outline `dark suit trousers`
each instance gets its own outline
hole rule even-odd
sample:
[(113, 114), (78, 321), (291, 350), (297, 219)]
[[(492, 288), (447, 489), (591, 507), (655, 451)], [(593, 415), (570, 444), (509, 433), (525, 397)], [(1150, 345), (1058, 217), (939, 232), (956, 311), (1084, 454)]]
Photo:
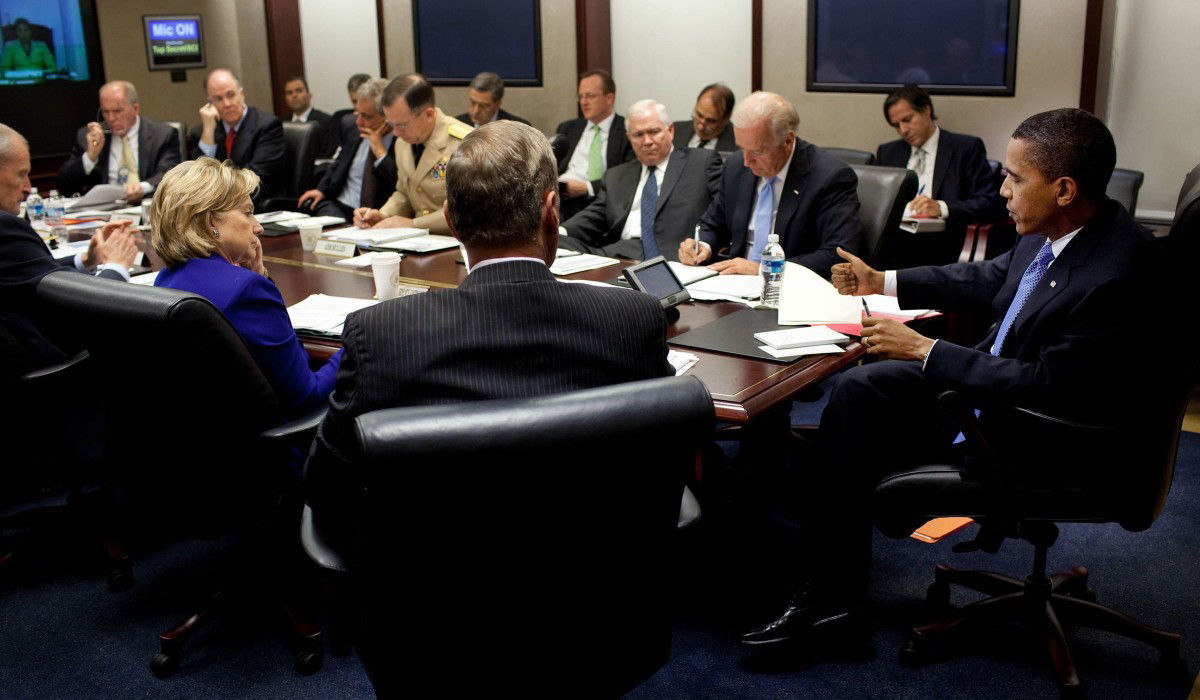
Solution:
[(313, 208), (312, 216), (332, 216), (345, 218), (348, 223), (352, 221), (354, 209), (346, 206), (341, 202), (333, 198), (325, 198)]

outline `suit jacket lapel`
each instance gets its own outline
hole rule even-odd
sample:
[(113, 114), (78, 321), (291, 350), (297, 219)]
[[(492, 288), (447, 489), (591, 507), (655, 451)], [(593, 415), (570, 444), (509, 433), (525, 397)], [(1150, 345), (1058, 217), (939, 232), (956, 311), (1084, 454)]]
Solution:
[(799, 192), (809, 169), (809, 164), (805, 142), (797, 139), (789, 170), (784, 181), (778, 210), (776, 214), (774, 231), (780, 234), (781, 243), (783, 238), (782, 232), (787, 229), (788, 224), (798, 211), (800, 200)]
[(942, 186), (948, 171), (950, 162), (956, 156), (945, 137), (947, 133), (943, 131), (939, 141), (938, 153), (935, 159), (932, 183), (932, 193), (935, 199), (939, 198), (942, 191)]
[(145, 120), (141, 120), (139, 127), (138, 146), (138, 163), (139, 179), (144, 180), (150, 175), (149, 168), (151, 158), (150, 153), (149, 134)]
[(249, 108), (241, 123), (235, 131), (232, 153), (227, 156), (239, 164), (245, 161), (243, 157), (249, 149), (249, 136), (254, 121), (253, 117), (254, 113), (253, 108)]
[(684, 169), (687, 156), (686, 152), (680, 149), (674, 149), (669, 158), (664, 174), (662, 187), (659, 192), (656, 207), (656, 213), (662, 210), (665, 202), (680, 179), (682, 170)]
[(608, 142), (606, 150), (606, 168), (618, 165), (622, 162), (621, 155), (620, 138), (624, 137), (625, 126), (623, 118), (619, 115), (615, 115), (608, 134)]

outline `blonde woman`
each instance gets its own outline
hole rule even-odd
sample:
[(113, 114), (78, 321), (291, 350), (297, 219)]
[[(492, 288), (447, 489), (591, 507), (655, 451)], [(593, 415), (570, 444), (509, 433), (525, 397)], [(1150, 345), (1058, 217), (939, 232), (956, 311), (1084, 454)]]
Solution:
[(263, 230), (255, 218), (251, 198), (260, 181), (252, 171), (204, 157), (177, 165), (165, 175), (154, 194), (151, 219), (153, 247), (168, 267), (160, 272), (155, 285), (193, 292), (207, 298), (220, 310), (240, 334), (275, 391), (278, 400), (293, 417), (318, 408), (330, 394), (341, 358), (341, 350), (315, 372), (309, 368), (308, 358), (291, 325), (282, 296), (276, 286), (267, 278), (258, 234)]

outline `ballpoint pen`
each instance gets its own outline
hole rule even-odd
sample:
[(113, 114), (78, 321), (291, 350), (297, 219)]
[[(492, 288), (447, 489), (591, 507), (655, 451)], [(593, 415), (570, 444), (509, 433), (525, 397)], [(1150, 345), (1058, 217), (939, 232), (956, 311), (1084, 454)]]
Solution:
[(869, 319), (872, 315), (866, 301), (865, 297), (862, 297), (861, 300), (862, 304), (865, 314)]
[(700, 248), (699, 234), (700, 232), (700, 227), (697, 223), (694, 230), (694, 255), (698, 256)]

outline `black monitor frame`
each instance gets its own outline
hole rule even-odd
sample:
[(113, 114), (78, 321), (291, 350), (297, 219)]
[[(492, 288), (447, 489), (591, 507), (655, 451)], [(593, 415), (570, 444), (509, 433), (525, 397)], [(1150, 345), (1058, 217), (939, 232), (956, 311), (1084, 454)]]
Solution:
[[(151, 15), (142, 15), (142, 26), (147, 52), (148, 69), (152, 71), (159, 71), (166, 70), (170, 71), (194, 68), (203, 68), (207, 66), (202, 15), (198, 14), (155, 14)], [(152, 42), (149, 31), (149, 22), (165, 20), (196, 20), (198, 28), (198, 41), (200, 53), (199, 61), (184, 62), (156, 65), (152, 49)]]
[[(428, 60), (422, 50), (420, 19), (420, 7), (422, 3), (436, 3), (441, 0), (412, 0), (413, 44), (416, 71), (424, 76), (432, 86), (468, 86), (474, 78), (476, 73), (466, 76), (449, 76), (431, 77), (426, 73)], [(502, 76), (505, 87), (543, 87), (543, 59), (541, 34), (542, 24), (540, 14), (540, 0), (508, 0), (508, 2), (526, 2), (530, 4), (534, 47), (534, 77), (514, 77), (507, 75)]]

